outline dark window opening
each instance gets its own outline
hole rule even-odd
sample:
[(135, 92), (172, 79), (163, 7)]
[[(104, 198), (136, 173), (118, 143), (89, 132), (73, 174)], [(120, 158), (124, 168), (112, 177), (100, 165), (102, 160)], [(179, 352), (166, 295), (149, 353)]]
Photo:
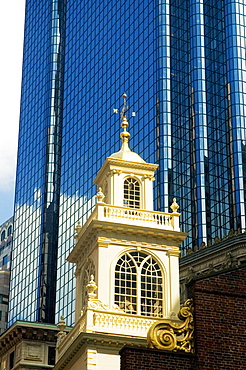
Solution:
[(15, 352), (14, 351), (10, 353), (9, 358), (9, 369), (12, 369), (14, 366), (14, 362)]
[(2, 263), (3, 265), (7, 264), (8, 260), (8, 255), (5, 255), (3, 258), (3, 262)]
[(10, 236), (12, 233), (12, 226), (11, 224), (8, 228), (7, 232), (7, 236)]
[(48, 365), (55, 365), (55, 357), (56, 351), (55, 347), (48, 347)]
[(1, 234), (1, 241), (3, 241), (6, 237), (6, 231), (4, 230)]

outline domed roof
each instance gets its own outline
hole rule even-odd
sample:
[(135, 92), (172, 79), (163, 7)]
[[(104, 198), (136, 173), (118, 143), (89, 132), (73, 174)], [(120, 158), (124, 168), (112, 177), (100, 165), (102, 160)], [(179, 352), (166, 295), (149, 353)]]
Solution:
[(113, 153), (110, 157), (111, 158), (115, 158), (133, 162), (144, 163), (146, 163), (138, 154), (130, 150), (128, 143), (123, 142), (122, 145), (121, 149), (117, 152)]

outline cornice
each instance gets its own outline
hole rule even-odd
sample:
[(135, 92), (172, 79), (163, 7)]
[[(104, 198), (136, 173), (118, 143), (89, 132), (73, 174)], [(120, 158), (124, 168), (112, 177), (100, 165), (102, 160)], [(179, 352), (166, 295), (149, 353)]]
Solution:
[(233, 237), (228, 237), (221, 241), (217, 242), (210, 246), (205, 246), (201, 249), (193, 253), (188, 254), (180, 259), (180, 279), (181, 283), (187, 283), (192, 280), (196, 280), (202, 278), (235, 269), (245, 265), (246, 261), (246, 233), (242, 234), (239, 234)]
[(74, 341), (65, 353), (56, 364), (52, 370), (66, 370), (68, 363), (70, 369), (70, 364), (81, 349), (85, 346), (93, 346), (93, 348), (97, 347), (109, 349), (107, 348), (114, 347), (119, 351), (124, 345), (130, 346), (147, 347), (147, 343), (146, 339), (135, 338), (129, 337), (125, 337), (114, 335), (98, 333), (90, 333), (82, 332)]
[(189, 249), (187, 254), (181, 257), (180, 262), (182, 264), (188, 264), (194, 260), (203, 259), (205, 255), (216, 253), (221, 250), (240, 246), (246, 246), (246, 233), (242, 233), (232, 236), (228, 236), (221, 240), (217, 237), (215, 239), (214, 243), (210, 245), (206, 245), (205, 243), (202, 243), (200, 249), (194, 251), (190, 250)]
[[(56, 343), (57, 338), (56, 337), (58, 332), (59, 332), (58, 328), (54, 325), (48, 324), (43, 324), (31, 322), (25, 322), (17, 321), (8, 329), (0, 336), (0, 357), (15, 345), (23, 340), (47, 341)], [(68, 331), (68, 328), (65, 330)]]
[(74, 263), (78, 261), (79, 256), (84, 249), (85, 248), (91, 245), (91, 240), (95, 245), (95, 238), (98, 242), (103, 241), (102, 237), (105, 241), (111, 243), (122, 243), (122, 240), (127, 243), (143, 243), (154, 246), (168, 249), (173, 248), (177, 248), (188, 234), (186, 233), (169, 230), (152, 228), (136, 225), (132, 225), (100, 220), (92, 219), (85, 229), (84, 227), (83, 234), (79, 233), (75, 247), (69, 255), (67, 260)]
[(115, 158), (107, 157), (103, 165), (102, 166), (93, 182), (93, 183), (97, 184), (101, 182), (101, 178), (108, 167), (113, 166), (121, 167), (122, 171), (128, 173), (129, 173), (130, 169), (137, 169), (142, 171), (155, 172), (159, 165), (155, 164), (148, 163), (134, 162)]

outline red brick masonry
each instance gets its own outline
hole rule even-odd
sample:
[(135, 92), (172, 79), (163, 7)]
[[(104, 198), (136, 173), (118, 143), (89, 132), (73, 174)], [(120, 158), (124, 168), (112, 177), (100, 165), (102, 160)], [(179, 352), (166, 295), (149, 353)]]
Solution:
[(150, 369), (157, 370), (161, 369), (186, 370), (241, 370), (246, 369), (246, 267), (241, 267), (236, 269), (204, 277), (192, 282), (189, 287), (189, 297), (193, 298), (195, 311), (194, 315), (195, 333), (195, 343), (196, 351), (195, 355), (183, 354), (150, 349), (145, 349), (128, 347), (124, 347), (121, 351), (121, 370), (145, 370)]

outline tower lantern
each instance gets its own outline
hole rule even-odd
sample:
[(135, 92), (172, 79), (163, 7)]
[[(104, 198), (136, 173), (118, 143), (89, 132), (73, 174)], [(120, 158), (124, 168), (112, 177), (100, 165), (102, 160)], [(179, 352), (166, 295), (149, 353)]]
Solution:
[(102, 189), (105, 197), (105, 203), (116, 206), (133, 208), (145, 210), (153, 210), (153, 189), (154, 173), (158, 166), (159, 165), (146, 163), (138, 154), (130, 150), (129, 143), (130, 134), (127, 130), (128, 126), (128, 122), (126, 114), (128, 108), (126, 104), (126, 94), (123, 94), (124, 104), (120, 114), (121, 118), (121, 126), (123, 130), (120, 135), (121, 141), (122, 139), (121, 149), (107, 158), (94, 181), (95, 184)]

